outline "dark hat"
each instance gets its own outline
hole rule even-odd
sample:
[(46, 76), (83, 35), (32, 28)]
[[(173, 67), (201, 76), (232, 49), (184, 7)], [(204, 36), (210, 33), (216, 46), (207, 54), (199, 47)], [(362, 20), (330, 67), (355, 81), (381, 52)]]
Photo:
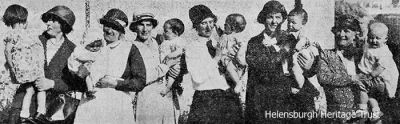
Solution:
[(335, 24), (333, 28), (332, 26), (332, 32), (334, 33), (341, 30), (342, 29), (349, 29), (355, 31), (359, 31), (357, 32), (361, 31), (360, 24), (359, 26), (359, 22), (354, 16), (348, 15), (342, 15), (340, 16), (335, 19)]
[(214, 18), (215, 23), (217, 20), (217, 18), (207, 6), (203, 5), (199, 4), (201, 5), (192, 6), (194, 7), (190, 8), (189, 13), (189, 17), (193, 24), (193, 25), (198, 24), (205, 19), (209, 17)]
[(115, 30), (119, 31), (123, 33), (125, 33), (125, 29), (123, 29), (127, 26), (128, 22), (128, 19), (125, 13), (121, 10), (114, 8), (112, 9), (111, 9), (99, 20), (100, 22), (100, 24), (106, 25), (110, 27)]
[(137, 16), (133, 15), (133, 20), (129, 28), (130, 30), (134, 32), (135, 31), (135, 27), (140, 23), (143, 21), (147, 20), (151, 22), (154, 28), (155, 27), (158, 25), (158, 21), (155, 19), (153, 14), (151, 13), (142, 13), (144, 14), (135, 15)]
[(72, 29), (73, 26), (75, 21), (75, 16), (72, 10), (71, 11), (68, 7), (64, 6), (56, 6), (54, 7), (46, 12), (47, 13), (42, 14), (42, 18), (41, 16), (42, 21), (46, 22), (47, 21), (48, 21), (51, 16), (56, 16), (63, 20), (68, 26)]
[(284, 6), (285, 5), (283, 5), (278, 1), (273, 1), (275, 0), (271, 1), (270, 1), (265, 4), (263, 8), (258, 15), (257, 20), (258, 24), (259, 23), (265, 24), (264, 23), (268, 14), (275, 13), (281, 13), (284, 21), (287, 17), (287, 12)]

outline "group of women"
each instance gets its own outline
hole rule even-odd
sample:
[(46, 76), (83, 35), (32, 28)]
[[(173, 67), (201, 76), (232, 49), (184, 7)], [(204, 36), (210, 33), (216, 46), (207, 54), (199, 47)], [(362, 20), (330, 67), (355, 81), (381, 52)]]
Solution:
[[(166, 75), (168, 70), (171, 66), (184, 60), (193, 83), (194, 94), (187, 123), (250, 123), (297, 123), (295, 119), (283, 118), (266, 118), (265, 112), (270, 111), (288, 112), (297, 110), (297, 106), (293, 104), (293, 94), (291, 88), (295, 81), (294, 77), (285, 75), (281, 67), (282, 61), (286, 54), (272, 45), (265, 45), (265, 42), (285, 42), (289, 34), (280, 28), (287, 17), (287, 13), (284, 6), (279, 1), (268, 1), (258, 15), (257, 22), (264, 25), (264, 31), (250, 39), (247, 46), (246, 59), (248, 66), (248, 79), (246, 95), (246, 106), (243, 118), (242, 114), (239, 99), (231, 90), (223, 74), (219, 72), (220, 51), (217, 47), (211, 48), (207, 42), (215, 40), (212, 36), (217, 18), (208, 7), (201, 5), (196, 5), (189, 10), (189, 17), (197, 34), (185, 49), (185, 59), (178, 58), (161, 61), (158, 43), (151, 35), (152, 30), (159, 24), (153, 15), (148, 13), (135, 15), (133, 21), (129, 25), (127, 15), (119, 9), (110, 9), (99, 21), (103, 26), (103, 33), (105, 44), (101, 49), (99, 54), (103, 59), (100, 65), (92, 65), (92, 69), (81, 65), (77, 73), (68, 72), (68, 59), (77, 47), (68, 39), (67, 35), (72, 29), (75, 19), (75, 14), (66, 6), (56, 6), (43, 14), (42, 19), (48, 28), (37, 38), (42, 41), (46, 57), (45, 74), (46, 80), (36, 84), (40, 88), (48, 91), (49, 99), (55, 99), (68, 91), (80, 91), (84, 92), (88, 89), (85, 84), (90, 81), (96, 84), (96, 91), (92, 97), (83, 98), (70, 113), (64, 112), (68, 117), (60, 123), (75, 123), (79, 124), (100, 123), (119, 123), (124, 124), (132, 123), (145, 124), (178, 123), (179, 114), (173, 102), (172, 95), (161, 96), (160, 92), (164, 86), (160, 79)], [(356, 66), (360, 51), (357, 51), (358, 33), (362, 30), (347, 30), (351, 29), (360, 29), (358, 20), (350, 16), (343, 16), (336, 20), (332, 32), (335, 36), (335, 48), (331, 50), (320, 50), (320, 59), (300, 57), (301, 65), (305, 72), (317, 76), (326, 93), (328, 108), (328, 112), (352, 112), (355, 108), (355, 101), (352, 75), (356, 74)], [(9, 123), (20, 123), (19, 114), (24, 91), (16, 90), (9, 114)], [(341, 118), (326, 120), (310, 120), (319, 123), (345, 123), (347, 119)], [(136, 41), (128, 41), (125, 37), (126, 30), (137, 33)], [(96, 73), (88, 72), (94, 68), (103, 71), (101, 78), (96, 77)], [(87, 77), (93, 78), (98, 80), (87, 80)], [(6, 81), (5, 77), (1, 77), (2, 81)], [(23, 89), (23, 85), (21, 85), (19, 89)], [(125, 29), (129, 26), (129, 30)]]

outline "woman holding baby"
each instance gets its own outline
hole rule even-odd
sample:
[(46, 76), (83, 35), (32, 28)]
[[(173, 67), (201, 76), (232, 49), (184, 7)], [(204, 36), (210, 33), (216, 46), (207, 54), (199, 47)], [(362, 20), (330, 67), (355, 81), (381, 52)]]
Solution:
[[(34, 84), (37, 91), (47, 91), (47, 96), (46, 103), (51, 103), (51, 100), (58, 100), (66, 98), (65, 93), (69, 91), (84, 91), (85, 86), (79, 84), (84, 84), (84, 80), (76, 74), (73, 74), (68, 71), (67, 60), (76, 47), (73, 42), (70, 41), (66, 35), (72, 31), (75, 20), (75, 15), (67, 6), (56, 6), (42, 14), (41, 20), (47, 25), (47, 30), (42, 33), (38, 38), (41, 42), (44, 48), (45, 61), (44, 68), (45, 77), (37, 79)], [(24, 90), (27, 86), (21, 85), (16, 92), (12, 106), (12, 110), (10, 114), (10, 123), (24, 123), (50, 123), (49, 119), (52, 115), (51, 109), (47, 110), (46, 113), (28, 113), (29, 118), (22, 118), (21, 115), (22, 102), (26, 93)], [(77, 104), (73, 104), (68, 111), (64, 111), (65, 120), (60, 123), (73, 124), (74, 112), (76, 110)], [(29, 108), (36, 108), (37, 104), (32, 104)], [(35, 102), (35, 99), (31, 100)]]
[[(128, 19), (125, 13), (118, 9), (110, 9), (100, 21), (103, 26), (104, 38), (106, 45), (99, 50), (92, 64), (85, 67), (89, 69), (90, 73), (86, 78), (86, 82), (89, 90), (87, 97), (83, 99), (77, 111), (77, 115), (75, 119), (75, 124), (100, 123), (117, 123), (122, 124), (141, 123), (175, 123), (172, 99), (168, 102), (167, 99), (160, 95), (161, 89), (157, 93), (155, 88), (162, 87), (161, 79), (167, 72), (170, 66), (178, 62), (178, 60), (172, 60), (168, 61), (164, 65), (159, 59), (158, 44), (151, 36), (150, 30), (157, 25), (157, 21), (149, 14), (138, 15), (134, 17), (134, 21), (129, 28), (137, 33), (137, 41), (132, 42), (126, 40), (124, 36), (125, 32), (125, 28), (128, 24)], [(137, 102), (136, 111), (134, 112), (132, 101), (131, 92), (137, 92)], [(169, 104), (169, 107), (164, 106)]]
[[(330, 50), (326, 50), (320, 51), (320, 60), (315, 61), (313, 57), (306, 55), (299, 55), (301, 56), (299, 60), (300, 66), (306, 69), (310, 69), (312, 64), (318, 64), (319, 68), (317, 74), (318, 80), (324, 88), (326, 93), (327, 107), (328, 112), (340, 112), (343, 114), (348, 114), (355, 110), (355, 102), (357, 99), (357, 94), (355, 82), (357, 81), (355, 77), (357, 70), (357, 59), (363, 51), (356, 50), (357, 35), (360, 30), (359, 23), (354, 17), (347, 15), (341, 15), (335, 20), (335, 24), (332, 30), (335, 36), (335, 48)], [(328, 123), (345, 123), (350, 119), (343, 115), (339, 115), (342, 117), (338, 117), (327, 119)]]
[(282, 118), (279, 119), (270, 117), (266, 117), (265, 112), (289, 112), (292, 108), (290, 100), (291, 86), (295, 81), (293, 77), (285, 75), (282, 68), (282, 62), (288, 54), (285, 49), (282, 49), (282, 44), (288, 40), (288, 34), (280, 29), (282, 24), (287, 17), (287, 13), (284, 6), (279, 1), (269, 1), (264, 6), (258, 16), (257, 21), (265, 26), (264, 31), (258, 35), (249, 40), (246, 55), (246, 61), (249, 65), (248, 74), (248, 80), (246, 96), (246, 123), (263, 123), (267, 122), (272, 123), (289, 123), (293, 120)]

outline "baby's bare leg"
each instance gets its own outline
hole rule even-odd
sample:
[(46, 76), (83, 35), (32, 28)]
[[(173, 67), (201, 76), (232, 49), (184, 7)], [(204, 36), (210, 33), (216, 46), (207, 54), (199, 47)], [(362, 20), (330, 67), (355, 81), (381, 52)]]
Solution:
[(369, 104), (370, 103), (372, 110), (372, 112), (380, 112), (380, 109), (378, 101), (374, 98), (370, 97), (368, 100)]
[(293, 56), (293, 65), (292, 70), (296, 81), (299, 87), (299, 89), (300, 87), (301, 89), (304, 84), (305, 79), (303, 75), (303, 71), (297, 61), (298, 52), (297, 54), (296, 52)]
[(44, 91), (40, 91), (37, 93), (37, 97), (38, 105), (37, 112), (41, 114), (45, 114), (46, 112), (46, 92)]
[(360, 100), (359, 109), (366, 110), (367, 110), (368, 107), (367, 104), (369, 100), (369, 96), (368, 96), (367, 92), (361, 90), (360, 93)]
[(169, 76), (168, 75), (166, 85), (165, 90), (164, 88), (162, 92), (161, 90), (161, 95), (164, 96), (171, 90), (172, 86), (175, 81), (175, 79), (173, 77)]
[(29, 109), (30, 109), (30, 105), (32, 100), (32, 97), (35, 92), (33, 86), (29, 86), (26, 90), (26, 91), (25, 95), (23, 99), (21, 113), (20, 112), (20, 117), (28, 118), (30, 114)]

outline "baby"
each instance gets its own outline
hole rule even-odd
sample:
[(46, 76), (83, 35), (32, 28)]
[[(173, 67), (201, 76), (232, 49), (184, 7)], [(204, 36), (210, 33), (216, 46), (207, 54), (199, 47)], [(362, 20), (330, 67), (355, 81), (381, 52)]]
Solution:
[[(19, 5), (14, 4), (9, 6), (6, 10), (3, 16), (3, 20), (5, 25), (12, 28), (6, 35), (4, 40), (6, 47), (5, 53), (7, 62), (13, 75), (12, 76), (14, 80), (18, 83), (23, 85), (26, 89), (26, 93), (23, 99), (21, 114), (20, 112), (21, 121), (30, 121), (34, 122), (37, 117), (44, 117), (46, 110), (45, 103), (46, 105), (46, 95), (45, 91), (38, 91), (34, 84), (37, 80), (45, 77), (44, 70), (45, 59), (44, 54), (44, 50), (42, 44), (39, 40), (37, 36), (32, 32), (27, 31), (27, 19), (28, 13), (27, 9)], [(38, 107), (34, 116), (35, 117), (30, 117), (30, 112), (31, 99), (35, 92), (37, 92), (37, 101)]]
[[(163, 27), (164, 29), (164, 35), (165, 41), (162, 42), (160, 48), (160, 54), (161, 60), (166, 61), (169, 59), (174, 59), (178, 57), (183, 55), (184, 51), (183, 47), (184, 47), (185, 43), (183, 39), (179, 37), (183, 34), (184, 30), (184, 25), (182, 21), (176, 18), (172, 18), (174, 19), (170, 19), (165, 22)], [(168, 71), (166, 79), (167, 79), (166, 88), (159, 93), (163, 96), (164, 96), (169, 92), (170, 92), (173, 85), (177, 85), (178, 86), (174, 88), (180, 88), (179, 83), (181, 83), (180, 79), (179, 82), (175, 82), (177, 78), (181, 77), (182, 75), (181, 68), (181, 64), (176, 64)]]
[[(80, 67), (81, 68), (83, 66), (87, 67), (89, 69), (89, 73), (90, 72), (94, 70), (91, 70), (91, 65), (95, 62), (97, 57), (100, 56), (100, 48), (104, 46), (104, 44), (105, 44), (103, 40), (96, 40), (88, 44), (83, 48), (77, 48), (73, 53), (69, 59), (68, 62), (68, 66), (69, 70), (73, 72), (73, 73), (77, 73)], [(86, 81), (86, 86), (87, 84), (88, 92), (85, 94), (89, 97), (91, 97), (93, 92), (94, 92), (94, 84), (90, 83), (90, 81)]]
[(245, 73), (246, 66), (240, 64), (236, 58), (238, 55), (238, 51), (241, 46), (246, 42), (241, 33), (245, 28), (246, 24), (246, 21), (243, 15), (235, 13), (227, 16), (224, 27), (225, 29), (225, 33), (222, 37), (222, 43), (221, 43), (224, 47), (224, 52), (227, 56), (223, 57), (224, 62), (223, 62), (226, 67), (226, 72), (230, 78), (228, 80), (235, 84), (230, 84), (232, 85), (236, 85), (234, 91), (239, 94), (241, 90), (242, 92), (243, 85), (242, 81), (241, 81)]
[[(314, 98), (315, 110), (320, 111), (326, 111), (326, 103), (325, 94), (323, 89), (320, 85), (317, 79), (316, 75), (310, 77), (306, 77), (306, 75), (303, 75), (303, 70), (300, 66), (298, 62), (298, 58), (300, 54), (307, 58), (312, 58), (310, 57), (318, 58), (319, 54), (319, 46), (317, 42), (312, 42), (304, 35), (304, 31), (303, 27), (307, 24), (308, 18), (307, 12), (303, 9), (301, 4), (296, 4), (295, 8), (289, 13), (288, 18), (288, 30), (294, 37), (296, 42), (290, 46), (294, 53), (292, 57), (292, 62), (293, 66), (291, 69), (292, 72), (300, 89), (302, 88), (307, 79), (313, 86), (313, 87), (317, 89), (320, 95)], [(287, 62), (289, 59), (285, 59), (283, 63), (283, 69), (285, 73), (289, 73), (289, 68)], [(293, 88), (294, 91), (299, 89)]]
[(358, 77), (361, 82), (358, 83), (361, 89), (360, 93), (360, 97), (359, 112), (368, 112), (367, 107), (368, 101), (372, 109), (373, 115), (374, 115), (372, 119), (379, 119), (383, 115), (380, 110), (379, 105), (376, 99), (369, 96), (369, 95), (374, 94), (383, 94), (387, 95), (391, 98), (395, 97), (396, 90), (398, 82), (398, 78), (399, 74), (394, 61), (393, 56), (386, 44), (388, 32), (388, 28), (385, 24), (378, 22), (373, 22), (369, 27), (368, 38), (367, 42), (364, 46), (364, 50), (363, 55), (360, 62), (358, 66), (361, 72)]

